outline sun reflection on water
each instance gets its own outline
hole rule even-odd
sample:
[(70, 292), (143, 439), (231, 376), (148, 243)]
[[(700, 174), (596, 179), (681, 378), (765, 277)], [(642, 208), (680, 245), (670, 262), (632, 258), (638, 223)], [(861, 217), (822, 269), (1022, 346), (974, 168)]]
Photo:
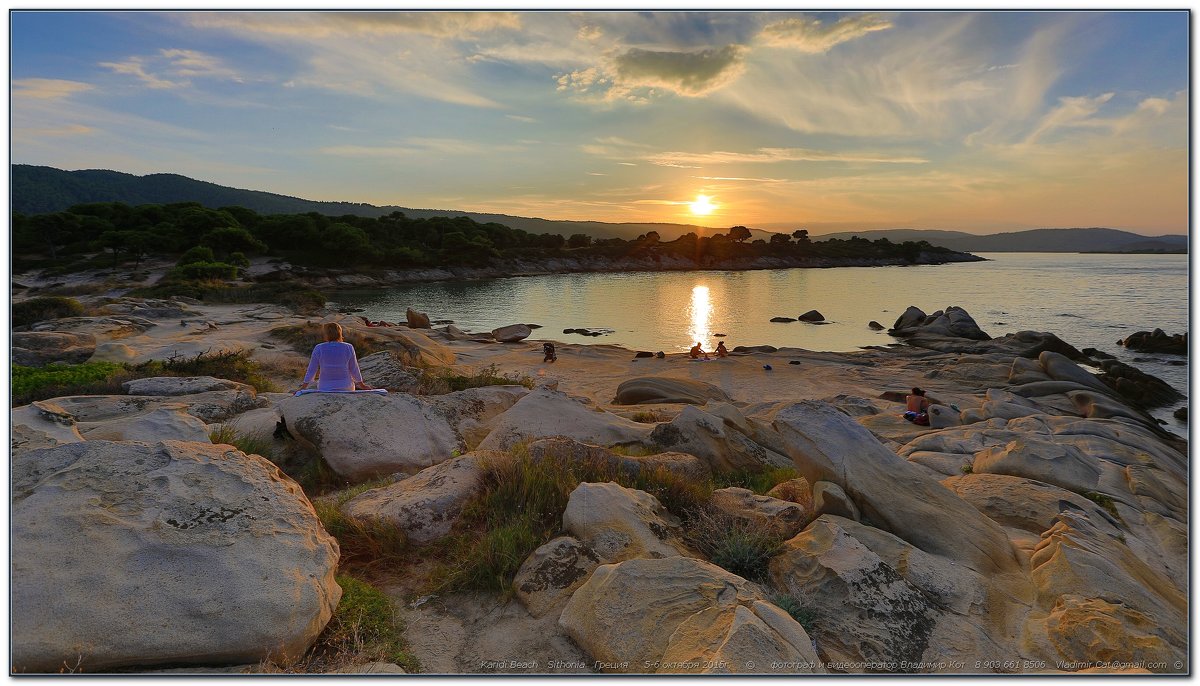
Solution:
[(704, 285), (697, 285), (692, 288), (692, 293), (690, 309), (691, 327), (689, 331), (691, 341), (698, 341), (706, 345), (711, 336), (710, 323), (712, 308), (710, 297), (709, 287)]

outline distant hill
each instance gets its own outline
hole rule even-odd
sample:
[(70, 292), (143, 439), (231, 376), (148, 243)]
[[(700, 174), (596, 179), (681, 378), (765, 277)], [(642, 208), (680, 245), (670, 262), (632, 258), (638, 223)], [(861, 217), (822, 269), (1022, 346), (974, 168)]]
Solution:
[[(696, 225), (665, 223), (612, 223), (592, 221), (552, 220), (450, 209), (419, 209), (397, 206), (377, 206), (364, 203), (314, 201), (267, 192), (233, 188), (173, 174), (155, 174), (140, 176), (109, 170), (64, 171), (53, 167), (13, 164), (12, 169), (12, 210), (26, 215), (62, 211), (76, 204), (96, 202), (122, 202), (130, 205), (198, 202), (207, 207), (241, 206), (263, 214), (290, 214), (315, 212), (331, 216), (349, 215), (378, 217), (399, 211), (412, 218), (427, 218), (435, 216), (466, 216), (480, 223), (495, 222), (536, 234), (551, 233), (567, 236), (580, 232), (596, 238), (620, 238), (628, 240), (651, 231), (657, 231), (663, 240), (673, 240), (689, 232), (712, 233), (714, 229)], [(772, 233), (754, 229), (754, 238), (768, 238)]]
[(1063, 229), (1039, 229), (982, 235), (978, 235), (957, 231), (898, 229), (832, 233), (816, 236), (817, 241), (832, 238), (846, 239), (852, 236), (873, 240), (886, 237), (893, 242), (926, 240), (932, 244), (964, 252), (1173, 252), (1187, 251), (1188, 243), (1186, 235), (1167, 235), (1151, 237), (1120, 230), (1104, 228), (1067, 228)]

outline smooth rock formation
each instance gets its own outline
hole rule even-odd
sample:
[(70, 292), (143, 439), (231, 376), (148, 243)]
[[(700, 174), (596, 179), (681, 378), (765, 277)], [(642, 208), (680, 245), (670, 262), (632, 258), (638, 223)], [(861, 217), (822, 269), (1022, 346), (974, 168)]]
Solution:
[(826, 514), (838, 516), (856, 521), (860, 521), (860, 513), (853, 500), (835, 483), (827, 481), (816, 481), (813, 485), (813, 514), (818, 517)]
[(798, 503), (769, 496), (757, 495), (748, 489), (735, 487), (728, 487), (715, 490), (712, 495), (710, 506), (728, 517), (752, 523), (755, 527), (776, 532), (789, 539), (809, 524), (817, 515), (811, 510), (807, 510)]
[(1165, 354), (1188, 355), (1188, 333), (1168, 335), (1161, 329), (1156, 328), (1152, 332), (1146, 331), (1140, 331), (1130, 335), (1120, 341), (1121, 345), (1131, 350), (1142, 352), (1161, 353)]
[(797, 321), (797, 319), (788, 317), (776, 316), (778, 317), (773, 317), (768, 321), (775, 323), (788, 323)]
[(406, 313), (406, 320), (409, 328), (416, 329), (427, 329), (431, 328), (430, 318), (426, 314), (416, 311), (411, 308), (407, 308)]
[(784, 467), (792, 465), (789, 458), (763, 446), (744, 433), (732, 422), (689, 405), (669, 422), (656, 425), (648, 438), (662, 449), (692, 454), (706, 461), (713, 471), (732, 471), (742, 469), (759, 469), (767, 467)]
[(12, 467), (11, 573), (12, 669), (19, 672), (57, 672), (65, 667), (91, 672), (126, 666), (166, 664), (242, 664), (301, 655), (325, 626), (342, 593), (334, 578), (339, 546), (324, 530), (300, 488), (266, 460), (212, 444), (165, 442), (154, 444), (87, 441), (16, 455)]
[(482, 489), (484, 473), (480, 455), (470, 453), (427, 468), (408, 478), (383, 487), (366, 491), (342, 505), (343, 512), (352, 517), (382, 521), (391, 524), (404, 531), (408, 541), (417, 544), (425, 544), (446, 536), (460, 517), (467, 502)]
[(614, 404), (626, 405), (662, 403), (680, 403), (698, 405), (705, 405), (709, 400), (730, 401), (729, 396), (719, 387), (704, 382), (666, 377), (637, 377), (623, 382), (618, 386)]
[(523, 324), (515, 324), (492, 330), (491, 334), (496, 341), (501, 342), (517, 342), (523, 340), (531, 335), (532, 331), (529, 327)]
[(680, 522), (651, 495), (639, 490), (627, 489), (614, 482), (604, 483), (585, 483), (580, 483), (572, 493), (563, 515), (563, 528), (585, 544), (605, 563), (617, 562), (640, 557), (657, 558), (692, 554), (680, 539)]
[(941, 336), (953, 338), (964, 338), (983, 341), (989, 340), (990, 336), (981, 330), (970, 315), (962, 308), (951, 306), (927, 316), (918, 308), (910, 306), (896, 321), (889, 333), (894, 336), (901, 337), (913, 336), (918, 334), (926, 336)]
[(602, 562), (591, 548), (577, 539), (569, 536), (560, 536), (541, 546), (528, 557), (514, 576), (513, 586), (517, 597), (534, 617), (541, 617), (556, 609), (561, 610), (575, 590), (580, 587)]
[(868, 323), (868, 328), (876, 331), (880, 331), (885, 329), (886, 327), (874, 320), (873, 320)]
[(26, 332), (12, 332), (11, 337), (11, 364), (33, 367), (42, 367), (51, 363), (78, 364), (86, 361), (95, 353), (97, 342), (95, 336), (89, 333), (73, 333), (62, 331), (30, 331)]
[(540, 387), (530, 392), (508, 410), (494, 420), (491, 432), (477, 447), (481, 449), (505, 450), (520, 442), (543, 437), (563, 436), (593, 445), (608, 446), (639, 444), (650, 435), (650, 427), (588, 405), (561, 392)]
[[(803, 628), (779, 609), (766, 603), (751, 583), (709, 563), (689, 558), (671, 557), (660, 559), (638, 559), (600, 566), (574, 594), (558, 620), (574, 641), (599, 663), (603, 672), (620, 673), (701, 671), (706, 655), (729, 662), (728, 671), (763, 668), (773, 660), (814, 665), (811, 672), (821, 672), (819, 661)], [(738, 660), (726, 660), (735, 653)]]
[(51, 401), (36, 401), (31, 404), (14, 408), (10, 412), (10, 457), (22, 452), (83, 441), (74, 418), (61, 407)]
[(382, 351), (359, 359), (359, 366), (364, 382), (376, 388), (385, 388), (391, 392), (406, 393), (414, 393), (420, 386), (419, 370), (411, 367), (406, 367), (398, 357), (391, 351)]
[(131, 380), (122, 383), (122, 387), (128, 395), (143, 396), (177, 396), (192, 395), (214, 391), (230, 390), (243, 392), (254, 398), (255, 392), (253, 387), (245, 384), (209, 376), (199, 376), (197, 377), (154, 377)]
[(667, 452), (648, 455), (620, 455), (600, 446), (589, 445), (566, 437), (553, 437), (534, 440), (527, 446), (528, 453), (533, 460), (550, 459), (573, 463), (588, 463), (600, 465), (609, 469), (620, 470), (633, 477), (643, 472), (652, 473), (661, 470), (698, 482), (710, 479), (713, 474), (707, 463), (693, 455), (677, 452)]

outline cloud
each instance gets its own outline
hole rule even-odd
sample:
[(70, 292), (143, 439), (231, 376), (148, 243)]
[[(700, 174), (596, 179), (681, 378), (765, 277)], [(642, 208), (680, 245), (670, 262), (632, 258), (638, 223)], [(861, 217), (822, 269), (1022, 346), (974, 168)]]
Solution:
[(63, 99), (79, 93), (88, 91), (94, 88), (91, 84), (75, 81), (58, 79), (28, 78), (12, 81), (13, 95), (18, 97), (40, 99)]
[(732, 177), (710, 176), (695, 176), (694, 178), (705, 180), (726, 181), (752, 182), (767, 183), (785, 183), (789, 181), (788, 179), (770, 178), (746, 177)]
[(1031, 144), (1045, 134), (1059, 128), (1085, 126), (1093, 125), (1091, 118), (1102, 106), (1113, 98), (1114, 92), (1109, 92), (1093, 98), (1085, 97), (1060, 97), (1058, 106), (1045, 115), (1034, 129), (1022, 142), (1026, 145)]
[(388, 158), (417, 155), (478, 155), (497, 152), (511, 153), (523, 150), (523, 147), (514, 145), (494, 145), (458, 139), (413, 137), (404, 140), (402, 145), (346, 145), (328, 146), (318, 149), (321, 153), (334, 156), (357, 158)]
[(720, 48), (711, 48), (695, 51), (670, 51), (630, 48), (607, 59), (601, 64), (559, 75), (557, 79), (558, 90), (600, 95), (605, 100), (624, 99), (642, 101), (663, 91), (686, 97), (702, 97), (735, 81), (744, 71), (745, 46), (730, 44)]
[(758, 39), (763, 43), (773, 47), (786, 48), (812, 54), (823, 53), (840, 44), (863, 36), (871, 32), (889, 29), (894, 25), (891, 21), (875, 14), (862, 14), (845, 17), (832, 24), (825, 24), (820, 20), (809, 17), (791, 17), (766, 25), (758, 35)]
[(834, 162), (923, 164), (929, 161), (920, 157), (904, 156), (895, 156), (882, 153), (862, 152), (844, 152), (826, 151), (796, 148), (760, 148), (754, 152), (731, 152), (717, 151), (706, 153), (672, 152), (655, 153), (641, 158), (655, 165), (678, 167), (748, 163), (772, 163), (801, 161), (814, 162)]
[(509, 119), (526, 123), (536, 123), (538, 120), (532, 117), (525, 116), (521, 115), (510, 114), (506, 114), (505, 117)]
[(468, 39), (478, 35), (504, 29), (516, 30), (522, 27), (520, 15), (515, 12), (472, 12), (450, 11), (378, 12), (365, 11), (361, 12), (203, 12), (188, 15), (189, 22), (196, 27), (234, 29), (248, 32), (320, 38), (336, 35), (363, 36), (394, 36), (407, 33), (416, 33), (439, 38)]
[(97, 130), (92, 127), (78, 124), (69, 124), (61, 126), (53, 127), (29, 128), (18, 128), (14, 127), (14, 132), (24, 136), (41, 137), (45, 136), (54, 137), (91, 134)]
[(107, 68), (118, 74), (132, 75), (150, 89), (171, 89), (191, 86), (191, 78), (213, 78), (241, 82), (242, 78), (233, 70), (224, 65), (219, 58), (199, 51), (180, 49), (161, 49), (157, 55), (147, 56), (132, 56), (121, 62), (100, 62), (99, 66)]

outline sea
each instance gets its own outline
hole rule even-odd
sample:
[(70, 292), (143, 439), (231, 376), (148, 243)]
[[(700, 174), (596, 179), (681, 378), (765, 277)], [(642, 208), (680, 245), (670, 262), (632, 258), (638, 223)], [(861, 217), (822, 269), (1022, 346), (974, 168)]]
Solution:
[[(1050, 331), (1077, 348), (1095, 347), (1158, 377), (1188, 395), (1188, 368), (1185, 357), (1131, 352), (1116, 343), (1133, 332), (1160, 328), (1170, 334), (1188, 331), (1188, 256), (1054, 253), (978, 253), (988, 261), (937, 265), (763, 270), (563, 274), (464, 281), (413, 283), (375, 291), (342, 291), (331, 295), (334, 306), (358, 308), (372, 320), (403, 321), (409, 306), (437, 320), (450, 320), (465, 331), (486, 331), (512, 323), (539, 324), (531, 339), (618, 345), (634, 350), (680, 352), (699, 342), (710, 351), (722, 337), (728, 347), (763, 344), (826, 351), (845, 351), (897, 342), (885, 332), (867, 328), (872, 319), (887, 327), (911, 304), (929, 313), (953, 305), (965, 308), (984, 331), (995, 337), (1020, 330)], [(796, 317), (815, 308), (830, 324), (771, 323), (771, 317)], [(562, 333), (565, 328), (605, 332), (596, 338)], [(1169, 406), (1153, 413), (1179, 429)]]

